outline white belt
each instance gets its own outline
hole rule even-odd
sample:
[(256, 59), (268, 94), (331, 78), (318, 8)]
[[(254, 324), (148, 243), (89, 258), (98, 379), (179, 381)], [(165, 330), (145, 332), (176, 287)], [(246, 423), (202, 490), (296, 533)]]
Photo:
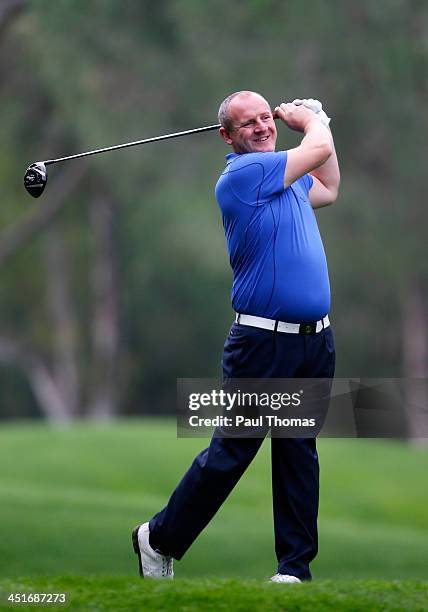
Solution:
[(307, 323), (291, 323), (250, 315), (236, 313), (236, 318), (235, 320), (238, 324), (251, 326), (278, 332), (298, 334), (305, 334), (318, 333), (329, 326), (330, 326), (329, 316), (327, 315), (319, 321)]

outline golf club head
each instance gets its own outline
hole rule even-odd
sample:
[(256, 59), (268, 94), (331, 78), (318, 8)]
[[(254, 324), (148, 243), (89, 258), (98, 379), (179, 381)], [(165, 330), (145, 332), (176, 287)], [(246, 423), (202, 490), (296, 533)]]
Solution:
[(47, 172), (45, 164), (42, 162), (37, 162), (30, 165), (27, 170), (24, 176), (24, 185), (28, 193), (35, 198), (38, 198), (43, 192), (47, 182)]

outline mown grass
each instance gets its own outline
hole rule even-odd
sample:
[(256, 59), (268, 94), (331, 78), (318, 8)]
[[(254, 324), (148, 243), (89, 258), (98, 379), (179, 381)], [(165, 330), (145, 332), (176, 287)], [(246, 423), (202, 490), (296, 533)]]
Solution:
[[(264, 582), (277, 570), (273, 547), (269, 441), (265, 442), (258, 456), (213, 521), (175, 569), (178, 579), (173, 586), (130, 578), (138, 569), (130, 541), (130, 529), (160, 509), (196, 453), (207, 444), (207, 440), (177, 439), (174, 421), (146, 420), (124, 421), (106, 426), (81, 424), (59, 431), (43, 424), (5, 425), (0, 433), (0, 575), (2, 588), (15, 588), (17, 579), (35, 591), (51, 581), (58, 589), (64, 580), (71, 591), (95, 603), (87, 609), (102, 609), (102, 594), (109, 593), (112, 609), (171, 609), (163, 606), (183, 605), (187, 610), (206, 591), (208, 609), (219, 608), (222, 596), (246, 602), (250, 594), (261, 607), (245, 609), (300, 609), (313, 595), (321, 605), (331, 596), (351, 607), (353, 598), (362, 605), (366, 591), (374, 599), (370, 609), (377, 609), (382, 596), (401, 602), (408, 596), (418, 607), (426, 590), (427, 577), (428, 541), (428, 489), (426, 485), (428, 449), (397, 442), (358, 440), (320, 440), (318, 444), (321, 465), (320, 552), (312, 567), (315, 581), (292, 592), (287, 590), (287, 597), (303, 598), (278, 604), (283, 592)], [(142, 598), (136, 607), (125, 608), (128, 596)], [(150, 608), (158, 596), (160, 604)], [(231, 577), (246, 582), (230, 582)], [(76, 598), (76, 606), (85, 604)]]
[[(383, 611), (422, 611), (427, 609), (428, 583), (413, 581), (323, 581), (316, 583), (297, 585), (276, 585), (254, 580), (227, 580), (221, 579), (177, 580), (173, 582), (163, 582), (124, 577), (105, 577), (67, 577), (26, 579), (19, 581), (2, 581), (0, 585), (0, 610), (9, 610), (13, 607), (23, 610), (45, 610), (49, 608), (84, 611), (92, 610), (137, 611), (159, 612), (164, 611), (229, 611), (238, 612), (261, 611), (266, 612), (291, 611), (305, 611), (328, 612), (335, 610), (354, 612)], [(66, 593), (66, 604), (48, 606), (7, 604), (8, 594), (18, 589), (22, 592), (37, 592)]]

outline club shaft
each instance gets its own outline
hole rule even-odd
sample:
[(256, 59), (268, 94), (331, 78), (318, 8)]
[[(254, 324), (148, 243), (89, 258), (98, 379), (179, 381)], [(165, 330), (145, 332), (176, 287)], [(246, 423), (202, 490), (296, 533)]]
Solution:
[(202, 132), (214, 130), (220, 128), (220, 123), (215, 125), (212, 125), (174, 133), (159, 136), (136, 141), (130, 142), (109, 147), (102, 148), (90, 151), (72, 155), (50, 160), (46, 160), (43, 162), (46, 166), (57, 163), (78, 158), (89, 156), (116, 150), (163, 140), (170, 139)]

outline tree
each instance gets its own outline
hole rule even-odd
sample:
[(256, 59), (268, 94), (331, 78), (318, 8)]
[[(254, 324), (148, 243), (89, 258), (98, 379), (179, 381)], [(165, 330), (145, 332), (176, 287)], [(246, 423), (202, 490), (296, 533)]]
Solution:
[[(218, 0), (208, 4), (100, 1), (71, 3), (59, 0), (45, 11), (43, 1), (28, 2), (1, 41), (0, 67), (8, 86), (0, 90), (4, 115), (9, 120), (0, 126), (2, 168), (10, 179), (2, 192), (9, 205), (0, 209), (0, 259), (13, 252), (1, 270), (0, 328), (7, 339), (25, 342), (31, 355), (42, 355), (52, 375), (59, 334), (43, 298), (53, 278), (41, 256), (48, 240), (47, 226), (68, 249), (70, 261), (68, 286), (77, 328), (74, 349), (79, 372), (79, 414), (114, 412), (172, 412), (177, 376), (217, 376), (223, 336), (232, 317), (228, 297), (231, 279), (213, 187), (223, 164), (224, 147), (214, 133), (90, 159), (86, 170), (79, 164), (53, 168), (43, 200), (26, 227), (18, 221), (29, 209), (22, 190), (23, 159), (34, 160), (205, 124), (213, 120), (222, 97), (243, 87), (262, 91), (273, 104), (296, 97), (319, 97), (330, 113), (344, 179), (338, 201), (333, 207), (317, 213), (327, 252), (333, 291), (333, 320), (338, 347), (338, 374), (344, 376), (411, 376), (416, 346), (427, 347), (425, 333), (427, 260), (425, 254), (425, 227), (428, 214), (423, 205), (426, 112), (427, 58), (424, 31), (427, 15), (426, 4), (414, 1), (410, 12), (403, 3), (371, 2), (281, 3), (275, 0), (257, 0), (241, 5)], [(78, 187), (59, 205), (54, 183), (83, 168)], [(280, 148), (292, 147), (299, 138), (280, 128)], [(418, 352), (418, 373), (426, 372), (426, 350)], [(108, 381), (113, 402), (99, 401)], [(103, 255), (110, 256), (110, 274), (104, 274)], [(110, 332), (104, 332), (97, 321), (110, 322)], [(127, 385), (116, 386), (112, 371)], [(409, 324), (415, 316), (416, 303), (420, 324)]]

